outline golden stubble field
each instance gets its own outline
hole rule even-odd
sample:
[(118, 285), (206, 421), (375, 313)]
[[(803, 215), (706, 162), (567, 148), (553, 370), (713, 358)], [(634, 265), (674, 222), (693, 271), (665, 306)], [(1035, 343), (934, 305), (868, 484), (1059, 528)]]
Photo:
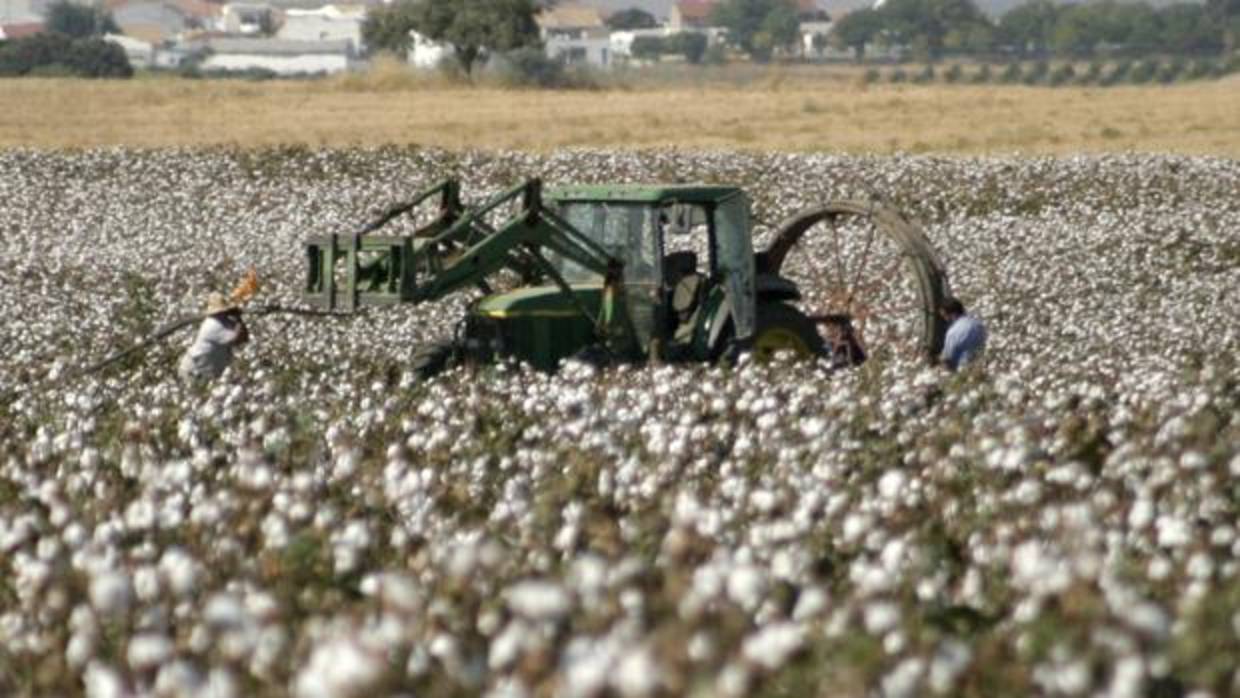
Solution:
[(985, 154), (1145, 151), (1240, 157), (1240, 83), (1233, 80), (1162, 87), (1060, 88), (1001, 86), (890, 85), (870, 86), (847, 80), (760, 82), (744, 86), (721, 84), (634, 87), (585, 91), (544, 91), (455, 86), (431, 82), (359, 78), (290, 82), (195, 81), (169, 78), (114, 82), (44, 79), (0, 80), (0, 148), (138, 147), (303, 144), (314, 148), (406, 144), (459, 148), (543, 150), (579, 146), (716, 148), (863, 153), (911, 152)]

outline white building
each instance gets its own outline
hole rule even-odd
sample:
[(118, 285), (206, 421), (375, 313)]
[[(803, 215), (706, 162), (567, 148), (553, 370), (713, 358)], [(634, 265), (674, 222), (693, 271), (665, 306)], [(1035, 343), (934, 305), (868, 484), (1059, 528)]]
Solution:
[(609, 40), (611, 52), (614, 58), (631, 58), (633, 42), (640, 37), (666, 38), (669, 34), (668, 28), (656, 28), (614, 31), (610, 35)]
[(355, 53), (362, 53), (362, 24), (365, 18), (365, 7), (352, 5), (327, 5), (315, 10), (292, 9), (286, 10), (284, 22), (276, 34), (276, 38), (303, 41), (350, 40)]
[(121, 47), (124, 51), (131, 66), (136, 69), (148, 69), (154, 65), (156, 49), (151, 43), (143, 40), (119, 34), (110, 34), (105, 34), (104, 39)]
[(251, 36), (262, 35), (274, 27), (273, 12), (271, 6), (264, 4), (236, 3), (228, 3), (222, 8), (219, 24), (219, 30), (229, 34)]
[(302, 41), (278, 39), (221, 38), (210, 40), (207, 44), (207, 55), (199, 67), (204, 73), (217, 72), (237, 72), (251, 70), (266, 70), (281, 76), (328, 74), (339, 73), (351, 68), (353, 57), (350, 41), (346, 40), (314, 41)]
[(411, 29), (409, 35), (411, 39), (406, 59), (409, 64), (420, 69), (435, 69), (445, 60), (449, 60), (454, 57), (455, 49), (451, 44), (444, 42), (439, 42), (426, 37)]
[(568, 63), (586, 64), (598, 67), (608, 67), (612, 61), (610, 32), (597, 8), (579, 5), (555, 5), (540, 12), (536, 18), (547, 57), (559, 58)]
[[(833, 23), (829, 21), (810, 21), (800, 23), (799, 27), (802, 56), (809, 58), (820, 58), (834, 57), (837, 52), (832, 49), (827, 42), (833, 27)], [(821, 49), (815, 46), (816, 41), (822, 45)]]

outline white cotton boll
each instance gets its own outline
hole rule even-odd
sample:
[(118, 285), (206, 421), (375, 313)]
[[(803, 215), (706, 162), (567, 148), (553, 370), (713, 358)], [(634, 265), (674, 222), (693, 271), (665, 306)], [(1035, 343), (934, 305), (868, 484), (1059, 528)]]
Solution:
[(531, 638), (531, 629), (522, 619), (513, 619), (490, 643), (487, 661), (489, 668), (494, 671), (504, 670), (518, 659)]
[(1215, 564), (1210, 555), (1204, 552), (1197, 552), (1190, 558), (1186, 569), (1189, 575), (1195, 579), (1202, 581), (1207, 580), (1214, 575), (1215, 568)]
[(901, 470), (889, 470), (881, 476), (878, 482), (878, 492), (880, 496), (886, 499), (893, 500), (897, 499), (903, 492), (907, 483), (907, 476)]
[(381, 656), (376, 656), (349, 639), (334, 639), (318, 645), (313, 650), (307, 663), (297, 675), (293, 684), (294, 694), (303, 698), (359, 698), (370, 692), (384, 675), (385, 664)]
[(843, 538), (846, 543), (854, 543), (860, 538), (872, 530), (872, 519), (868, 516), (854, 513), (850, 513), (845, 519), (843, 523)]
[(245, 624), (248, 620), (248, 616), (242, 602), (236, 595), (229, 593), (217, 593), (209, 598), (203, 611), (203, 619), (208, 625), (220, 629), (236, 628)]
[(1151, 559), (1147, 567), (1147, 576), (1152, 581), (1162, 581), (1168, 578), (1171, 574), (1173, 570), (1173, 566), (1170, 560), (1162, 556), (1158, 556)]
[(1171, 620), (1166, 612), (1158, 605), (1152, 602), (1141, 602), (1125, 610), (1123, 616), (1130, 626), (1140, 631), (1155, 641), (1161, 641), (1170, 635), (1171, 627)]
[(1192, 539), (1192, 530), (1190, 524), (1182, 519), (1168, 515), (1158, 517), (1156, 524), (1158, 546), (1166, 548), (1178, 548), (1188, 545)]
[(155, 693), (160, 696), (190, 696), (195, 695), (201, 690), (205, 678), (187, 661), (175, 661), (165, 664), (161, 667), (155, 679), (154, 688)]
[(883, 677), (881, 681), (882, 695), (888, 698), (904, 698), (918, 695), (920, 682), (925, 671), (925, 662), (920, 658), (910, 658), (900, 662), (892, 672)]
[(1142, 496), (1134, 502), (1128, 514), (1128, 523), (1130, 527), (1135, 530), (1142, 530), (1147, 527), (1153, 522), (1155, 513), (1155, 506), (1151, 500)]
[(863, 610), (863, 623), (867, 632), (876, 636), (882, 635), (896, 626), (900, 619), (900, 611), (899, 606), (892, 602), (886, 601), (880, 601), (867, 604)]
[(610, 683), (623, 697), (640, 697), (654, 694), (660, 688), (662, 670), (646, 648), (638, 648), (629, 651), (620, 658), (611, 676)]
[(128, 577), (120, 573), (112, 571), (106, 571), (92, 578), (89, 589), (91, 603), (98, 612), (104, 615), (116, 615), (125, 613), (129, 608), (132, 598), (132, 591)]
[(121, 675), (113, 668), (99, 662), (91, 662), (87, 667), (83, 679), (86, 698), (123, 698), (128, 695)]
[(144, 565), (135, 570), (133, 574), (133, 585), (137, 598), (144, 603), (148, 603), (158, 598), (161, 591), (160, 587), (159, 574), (155, 567), (148, 565)]
[(553, 582), (533, 580), (516, 583), (505, 591), (504, 596), (510, 608), (517, 613), (536, 620), (555, 620), (563, 617), (571, 610), (572, 601), (567, 591)]
[(690, 639), (686, 649), (687, 654), (690, 660), (697, 663), (702, 663), (707, 662), (714, 658), (716, 651), (715, 642), (709, 632), (705, 631), (697, 631)]
[(66, 646), (65, 655), (66, 661), (71, 668), (80, 669), (94, 658), (96, 639), (95, 633), (79, 632), (72, 634)]
[(746, 695), (750, 692), (751, 676), (750, 671), (742, 664), (728, 664), (718, 675), (715, 688), (719, 695), (731, 698), (739, 698)]
[(752, 565), (738, 565), (732, 569), (727, 578), (726, 585), (726, 592), (729, 599), (744, 609), (752, 611), (760, 604), (766, 593), (768, 586), (768, 580), (765, 573), (762, 569)]
[(742, 646), (742, 656), (748, 661), (767, 670), (775, 670), (782, 666), (796, 652), (804, 646), (805, 638), (805, 629), (800, 623), (785, 622), (768, 625), (746, 639)]
[(198, 573), (197, 564), (191, 556), (178, 548), (168, 548), (161, 557), (159, 563), (159, 568), (172, 594), (178, 597), (184, 597), (196, 591)]
[(1146, 670), (1144, 661), (1139, 656), (1126, 656), (1119, 659), (1116, 663), (1106, 693), (1106, 698), (1139, 698), (1145, 694), (1144, 687)]
[(1180, 456), (1179, 464), (1182, 469), (1193, 471), (1199, 471), (1205, 468), (1209, 465), (1209, 460), (1205, 455), (1197, 451), (1186, 451)]
[(1215, 528), (1211, 533), (1210, 543), (1215, 547), (1222, 548), (1230, 548), (1236, 539), (1236, 529), (1230, 525), (1225, 524)]
[(157, 517), (157, 508), (147, 499), (138, 499), (130, 504), (125, 513), (125, 522), (130, 531), (144, 531), (153, 527)]
[(929, 669), (929, 685), (934, 692), (940, 694), (946, 694), (950, 692), (955, 682), (960, 675), (969, 665), (972, 660), (972, 650), (966, 643), (954, 639), (948, 639), (941, 643), (937, 649), (931, 661)]
[(237, 688), (237, 683), (228, 669), (224, 668), (214, 668), (209, 671), (202, 693), (213, 698), (240, 698), (240, 693)]
[(136, 671), (148, 671), (156, 668), (165, 662), (173, 655), (173, 645), (165, 636), (153, 634), (143, 634), (135, 636), (130, 640), (127, 655), (129, 666)]
[(798, 597), (792, 615), (793, 621), (804, 621), (821, 616), (827, 610), (830, 600), (826, 591), (819, 587), (815, 586), (805, 589)]
[(516, 678), (505, 678), (500, 680), (485, 693), (485, 698), (530, 698), (531, 694), (528, 688)]

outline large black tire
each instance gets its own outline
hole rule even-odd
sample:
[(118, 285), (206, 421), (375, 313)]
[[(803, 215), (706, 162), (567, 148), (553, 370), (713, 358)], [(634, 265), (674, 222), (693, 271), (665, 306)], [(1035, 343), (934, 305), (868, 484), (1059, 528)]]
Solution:
[(823, 356), (826, 352), (825, 343), (815, 324), (798, 309), (783, 302), (758, 304), (755, 330), (748, 350), (758, 361), (769, 361), (781, 352), (788, 352), (794, 359), (806, 360)]
[(443, 371), (451, 365), (455, 352), (454, 347), (451, 343), (443, 342), (438, 342), (419, 346), (413, 353), (410, 368), (419, 380), (429, 380)]

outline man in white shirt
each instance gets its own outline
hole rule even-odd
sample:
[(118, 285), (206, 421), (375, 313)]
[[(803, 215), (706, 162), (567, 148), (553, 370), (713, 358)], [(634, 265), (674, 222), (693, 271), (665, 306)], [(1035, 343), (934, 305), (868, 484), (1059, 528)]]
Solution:
[(950, 296), (945, 298), (939, 310), (940, 314), (949, 324), (940, 358), (940, 363), (950, 370), (955, 371), (969, 364), (978, 358), (984, 350), (987, 337), (985, 327), (978, 318), (967, 313), (963, 305), (959, 299)]
[(212, 380), (219, 377), (232, 361), (234, 349), (245, 344), (249, 338), (248, 329), (243, 321), (240, 308), (220, 293), (212, 293), (208, 299), (206, 315), (200, 326), (194, 342), (182, 357), (179, 366), (179, 373), (183, 379), (189, 382)]

